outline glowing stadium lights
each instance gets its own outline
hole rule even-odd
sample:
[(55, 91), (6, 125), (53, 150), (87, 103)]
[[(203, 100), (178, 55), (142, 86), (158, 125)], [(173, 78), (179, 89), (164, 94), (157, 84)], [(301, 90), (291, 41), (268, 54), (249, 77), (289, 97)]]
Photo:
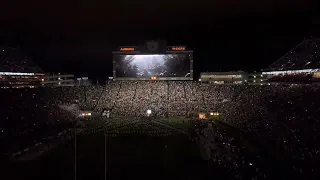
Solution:
[(306, 73), (319, 72), (320, 70), (320, 69), (304, 69), (300, 70), (296, 70), (280, 71), (276, 71), (266, 72), (262, 72), (262, 74), (275, 74), (273, 75), (279, 74), (283, 74), (298, 73)]
[(84, 112), (83, 114), (82, 112), (80, 116), (86, 117), (87, 116), (91, 116), (93, 114), (90, 112)]
[(151, 110), (147, 110), (147, 115), (151, 115), (152, 111)]
[(27, 73), (13, 72), (0, 72), (0, 75), (12, 75), (27, 76), (32, 76), (36, 74), (32, 73)]
[(219, 113), (217, 112), (210, 112), (210, 116), (219, 116)]

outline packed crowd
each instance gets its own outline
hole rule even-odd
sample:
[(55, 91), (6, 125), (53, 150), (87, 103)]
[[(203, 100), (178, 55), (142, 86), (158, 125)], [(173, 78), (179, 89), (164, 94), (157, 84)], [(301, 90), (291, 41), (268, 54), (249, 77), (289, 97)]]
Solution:
[[(51, 137), (71, 127), (69, 123), (72, 119), (69, 112), (65, 111), (59, 111), (56, 105), (58, 105), (61, 101), (63, 96), (58, 89), (6, 89), (0, 91), (0, 95), (3, 102), (0, 109), (0, 142), (6, 145), (1, 148), (1, 154), (7, 154), (12, 152), (16, 152), (20, 150), (28, 149), (31, 144), (35, 145), (41, 142), (47, 141)], [(51, 96), (54, 94), (58, 96)]]
[(192, 140), (196, 142), (199, 148), (202, 149), (204, 158), (210, 161), (214, 162), (214, 164), (219, 165), (221, 169), (224, 173), (223, 175), (225, 179), (267, 179), (271, 178), (268, 172), (261, 164), (261, 160), (259, 156), (255, 156), (256, 152), (249, 146), (245, 146), (246, 142), (242, 141), (241, 134), (233, 132), (231, 134), (226, 128), (226, 127), (216, 122), (197, 121), (193, 121), (194, 131), (192, 134)]
[[(0, 111), (1, 120), (0, 125), (1, 133), (0, 137), (3, 143), (10, 144), (5, 151), (12, 151), (26, 148), (31, 143), (40, 139), (60, 132), (70, 127), (76, 118), (75, 114), (61, 108), (61, 105), (67, 106), (76, 105), (83, 110), (89, 110), (101, 113), (105, 109), (110, 110), (111, 117), (124, 116), (135, 117), (146, 116), (147, 110), (151, 110), (150, 117), (187, 116), (191, 113), (206, 112), (219, 112), (223, 121), (240, 129), (274, 153), (279, 156), (290, 159), (294, 169), (302, 174), (311, 174), (316, 171), (315, 166), (320, 159), (319, 146), (316, 140), (320, 138), (318, 131), (320, 113), (319, 106), (319, 87), (310, 85), (246, 86), (241, 85), (225, 86), (220, 86), (209, 84), (202, 84), (198, 82), (180, 81), (163, 82), (147, 81), (130, 81), (128, 82), (110, 82), (107, 86), (84, 87), (70, 87), (27, 89), (6, 89), (0, 91), (0, 95), (4, 103)], [(12, 142), (24, 142), (22, 143), (10, 143)]]

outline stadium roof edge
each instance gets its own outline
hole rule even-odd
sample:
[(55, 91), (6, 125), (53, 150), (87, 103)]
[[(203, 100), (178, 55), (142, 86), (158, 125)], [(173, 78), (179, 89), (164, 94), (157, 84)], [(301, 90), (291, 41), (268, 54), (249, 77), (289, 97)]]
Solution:
[(311, 40), (309, 39), (304, 39), (304, 40), (299, 43), (299, 44), (292, 48), (283, 55), (280, 57), (276, 59), (278, 60), (276, 60), (267, 67), (268, 68), (263, 69), (263, 71), (268, 71), (268, 70), (272, 65), (276, 63), (284, 57), (289, 53), (301, 45), (307, 41)]
[[(0, 44), (0, 48), (3, 48), (2, 51), (5, 52), (8, 57), (13, 55), (16, 56), (18, 55), (24, 58), (11, 58), (11, 60), (5, 61), (5, 59), (0, 59), (0, 71), (4, 71), (7, 72), (8, 70), (2, 69), (1, 68), (9, 61), (14, 63), (14, 60), (15, 62), (19, 62), (23, 60), (23, 61), (28, 63), (23, 63), (29, 65), (35, 69), (35, 71), (31, 72), (22, 72), (18, 70), (17, 69), (16, 73), (44, 73), (43, 69), (31, 58), (28, 57), (26, 53), (24, 53), (19, 47), (5, 46), (1, 46)], [(16, 71), (14, 70), (9, 70), (10, 71)], [(15, 61), (16, 59), (17, 61)], [(15, 52), (12, 52), (13, 51)]]

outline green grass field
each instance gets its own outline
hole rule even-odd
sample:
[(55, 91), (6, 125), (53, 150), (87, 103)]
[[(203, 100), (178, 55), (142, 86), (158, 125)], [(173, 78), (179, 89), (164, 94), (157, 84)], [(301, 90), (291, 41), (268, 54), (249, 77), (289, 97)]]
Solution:
[[(171, 129), (143, 120), (114, 119), (110, 120), (97, 119), (91, 124), (86, 132), (77, 136), (76, 141), (72, 140), (47, 153), (37, 160), (22, 164), (18, 164), (16, 171), (22, 172), (17, 175), (17, 179), (21, 178), (25, 179), (34, 178), (55, 179), (74, 179), (76, 173), (77, 179), (104, 179), (106, 171), (107, 179), (140, 178), (171, 178), (175, 176), (185, 179), (189, 177), (198, 168), (201, 161), (200, 153), (194, 144), (190, 141), (189, 136), (175, 132)], [(171, 119), (166, 122), (175, 127), (188, 129), (189, 122), (180, 123), (178, 119)]]
[(191, 125), (190, 120), (188, 118), (182, 117), (170, 117), (163, 120), (163, 121), (168, 124), (175, 127), (180, 129), (184, 131), (189, 131), (189, 129)]

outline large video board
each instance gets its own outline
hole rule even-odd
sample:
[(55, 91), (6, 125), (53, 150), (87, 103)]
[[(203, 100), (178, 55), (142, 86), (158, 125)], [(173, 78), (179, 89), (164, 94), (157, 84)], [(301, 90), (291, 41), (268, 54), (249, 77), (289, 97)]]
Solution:
[(188, 50), (186, 46), (166, 46), (166, 42), (159, 40), (157, 41), (148, 41), (144, 44), (140, 44), (139, 46), (123, 46), (119, 47), (117, 51), (113, 51), (113, 79), (116, 80), (193, 80), (193, 50)]
[(184, 53), (178, 53), (176, 54), (161, 54), (133, 55), (129, 55), (121, 54), (115, 55), (114, 59), (115, 73), (116, 78), (148, 78), (157, 77), (155, 78), (162, 77), (190, 77), (190, 61), (191, 55)]

